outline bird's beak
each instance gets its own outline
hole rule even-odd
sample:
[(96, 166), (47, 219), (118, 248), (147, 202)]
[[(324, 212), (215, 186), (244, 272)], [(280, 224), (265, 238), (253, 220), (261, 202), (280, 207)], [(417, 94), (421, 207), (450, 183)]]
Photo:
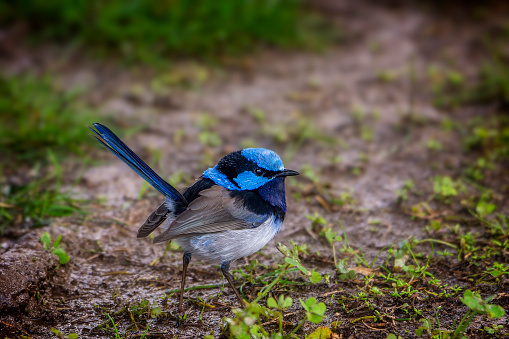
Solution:
[(286, 169), (276, 175), (276, 177), (280, 177), (295, 176), (300, 174), (298, 172), (293, 170)]

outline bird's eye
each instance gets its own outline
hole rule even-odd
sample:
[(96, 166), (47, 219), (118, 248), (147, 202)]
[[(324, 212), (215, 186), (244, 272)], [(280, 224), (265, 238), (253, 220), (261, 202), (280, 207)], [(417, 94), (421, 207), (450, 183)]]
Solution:
[(254, 172), (257, 176), (261, 176), (263, 173), (262, 169), (258, 168), (257, 167), (254, 171)]

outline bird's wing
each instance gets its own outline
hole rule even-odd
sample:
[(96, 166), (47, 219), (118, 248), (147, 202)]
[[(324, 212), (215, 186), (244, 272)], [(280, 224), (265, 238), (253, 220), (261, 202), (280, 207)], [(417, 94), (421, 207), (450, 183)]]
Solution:
[(137, 235), (138, 238), (146, 237), (156, 229), (160, 225), (167, 219), (167, 216), (170, 212), (168, 208), (164, 202), (154, 211), (150, 215), (145, 222), (139, 229)]
[(251, 212), (244, 207), (241, 200), (231, 198), (226, 188), (219, 186), (213, 186), (212, 188), (201, 191), (200, 196), (191, 202), (186, 210), (182, 213), (174, 220), (166, 231), (154, 239), (155, 243), (193, 234), (201, 234), (212, 233), (230, 230), (245, 229), (255, 227), (264, 222), (269, 217)]

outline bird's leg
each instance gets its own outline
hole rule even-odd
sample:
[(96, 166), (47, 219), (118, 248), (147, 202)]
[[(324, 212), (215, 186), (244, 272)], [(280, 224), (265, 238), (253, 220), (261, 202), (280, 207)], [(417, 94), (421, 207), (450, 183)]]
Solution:
[(185, 283), (187, 268), (191, 259), (192, 254), (189, 252), (185, 252), (183, 256), (183, 268), (181, 284), (180, 298), (179, 305), (179, 313), (182, 313), (183, 309), (183, 296), (185, 287)]
[(232, 276), (229, 272), (230, 266), (230, 261), (225, 261), (221, 263), (221, 270), (224, 276), (228, 281), (228, 282), (235, 293), (242, 307), (246, 306), (245, 305), (244, 301), (241, 296), (240, 294), (234, 285)]

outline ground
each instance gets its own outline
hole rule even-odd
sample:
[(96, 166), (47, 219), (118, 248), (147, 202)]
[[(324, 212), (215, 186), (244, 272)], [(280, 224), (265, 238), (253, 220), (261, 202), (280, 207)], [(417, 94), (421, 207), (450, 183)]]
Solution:
[[(91, 89), (85, 97), (106, 117), (115, 119), (117, 133), (160, 174), (183, 188), (228, 152), (253, 145), (272, 149), (281, 155), (287, 168), (299, 170), (301, 177), (287, 179), (288, 212), (281, 232), (262, 251), (234, 264), (236, 281), (248, 300), (254, 300), (265, 283), (272, 281), (279, 264), (286, 262), (276, 243), (307, 245), (307, 253), (299, 253), (303, 267), (320, 272), (322, 281), (313, 283), (304, 274), (292, 273), (270, 291), (270, 296), (289, 295), (294, 303), (284, 311), (283, 331), (290, 333), (307, 314), (298, 300), (313, 297), (327, 306), (322, 323), (305, 322), (295, 334), (300, 338), (322, 325), (331, 329), (333, 338), (385, 338), (391, 333), (404, 338), (418, 337), (415, 330), (430, 323), (423, 337), (454, 331), (469, 309), (460, 299), (466, 289), (478, 291), (483, 298), (495, 295), (492, 303), (509, 309), (508, 276), (486, 274), (495, 262), (509, 265), (508, 247), (499, 245), (497, 254), (476, 261), (471, 258), (494, 244), (487, 225), (470, 214), (468, 200), (480, 200), (477, 186), (464, 181), (456, 194), (439, 193), (436, 176), (464, 179), (465, 168), (482, 156), (481, 151), (465, 152), (463, 139), (475, 121), (491, 121), (499, 116), (490, 104), (440, 108), (434, 105), (434, 70), (440, 74), (459, 71), (468, 82), (477, 72), (479, 29), (463, 12), (452, 17), (414, 6), (339, 5), (332, 2), (323, 4), (347, 34), (337, 45), (321, 53), (267, 50), (220, 67), (182, 60), (161, 74), (143, 68), (127, 70), (111, 62), (87, 61), (69, 62), (51, 47), (41, 48), (40, 54), (3, 62), (7, 70), (52, 71), (64, 88), (78, 84)], [(122, 337), (200, 338), (211, 333), (214, 337), (228, 336), (223, 317), (234, 318), (231, 308), (239, 306), (232, 291), (223, 282), (219, 267), (192, 260), (188, 272), (187, 287), (204, 287), (185, 292), (187, 318), (181, 326), (175, 325), (179, 289), (182, 253), (173, 247), (163, 256), (166, 244), (153, 244), (150, 238), (136, 239), (136, 230), (163, 199), (154, 189), (145, 191), (143, 180), (91, 138), (87, 156), (94, 160), (84, 168), (72, 163), (63, 165), (69, 190), (88, 201), (86, 217), (55, 218), (50, 226), (2, 237), (0, 284), (0, 330), (2, 337), (52, 337), (51, 326), (63, 334), (76, 333), (82, 338), (116, 338), (114, 325)], [(509, 213), (507, 160), (485, 175), (481, 186), (492, 191), (490, 200), (501, 215)], [(478, 314), (464, 335), (472, 339), (508, 334), (508, 314), (496, 319)], [(62, 266), (39, 240), (44, 231), (62, 238), (62, 247), (72, 259)], [(335, 244), (336, 259), (323, 232), (326, 227), (344, 237)], [(477, 234), (477, 251), (467, 252), (468, 235)], [(278, 330), (279, 319), (262, 321), (268, 332)], [(346, 263), (345, 273), (335, 268), (335, 260)], [(244, 266), (256, 259), (259, 263), (251, 272)], [(502, 325), (494, 335), (483, 328)], [(415, 243), (411, 238), (440, 240)], [(453, 256), (440, 255), (447, 248)]]

